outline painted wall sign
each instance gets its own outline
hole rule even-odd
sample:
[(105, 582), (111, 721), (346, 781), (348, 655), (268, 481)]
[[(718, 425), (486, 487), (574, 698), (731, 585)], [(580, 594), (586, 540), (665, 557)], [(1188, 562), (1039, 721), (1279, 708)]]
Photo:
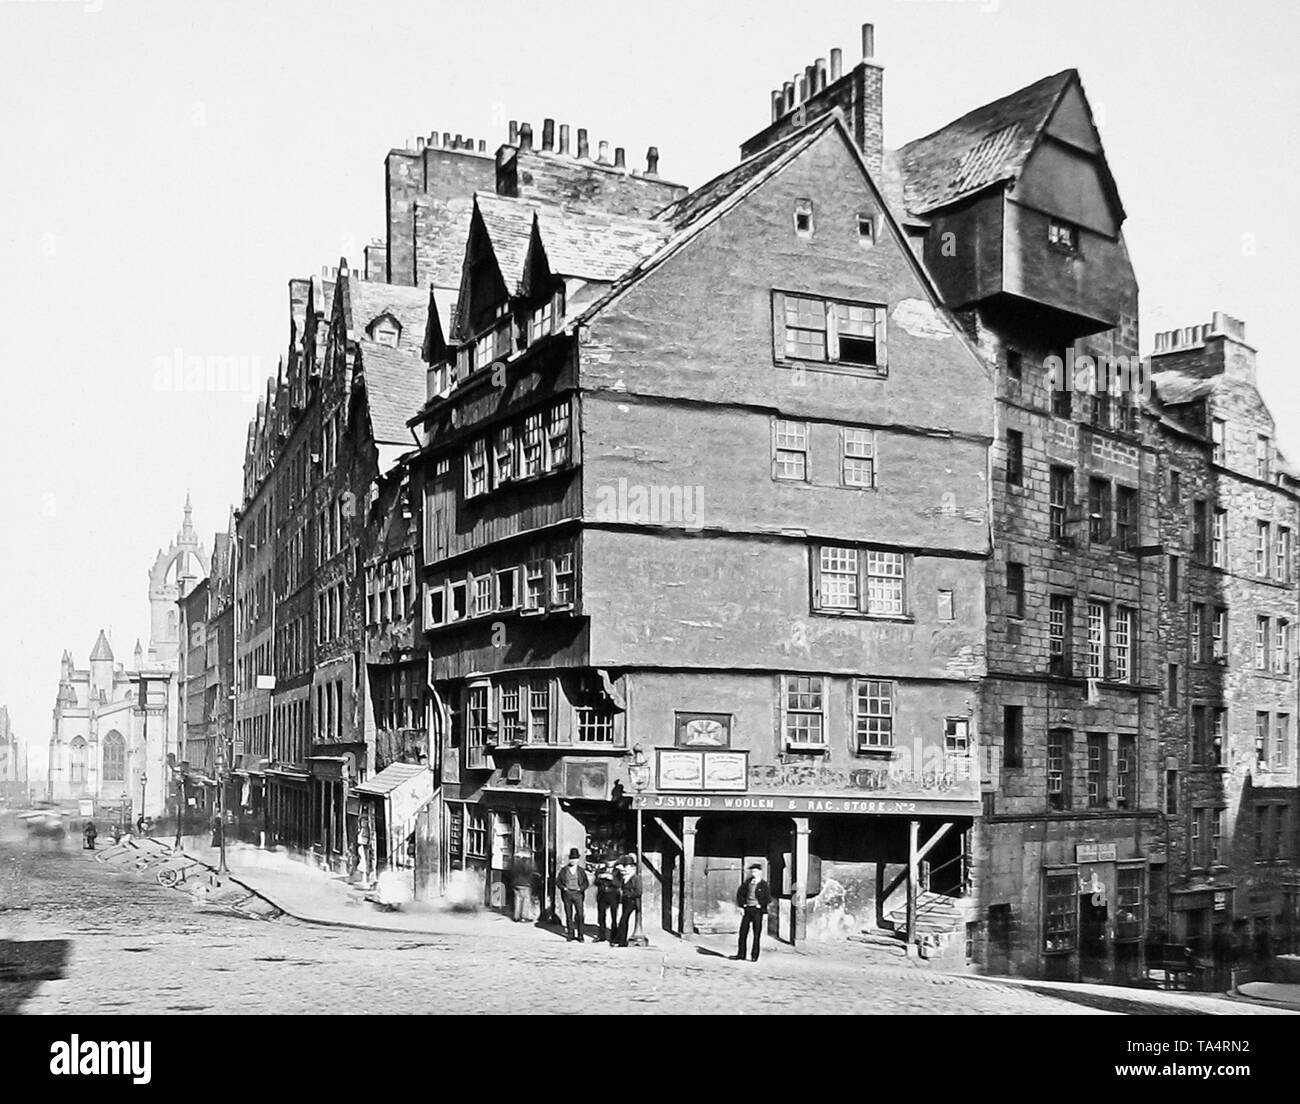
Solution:
[(748, 753), (744, 751), (717, 751), (670, 749), (657, 749), (658, 790), (699, 790), (744, 792), (748, 787)]
[(737, 791), (744, 792), (747, 788), (747, 754), (743, 752), (704, 752), (704, 789), (709, 790)]
[(718, 793), (679, 794), (647, 793), (634, 797), (634, 808), (665, 811), (702, 812), (748, 811), (800, 815), (813, 813), (893, 815), (940, 815), (973, 816), (979, 813), (980, 801), (968, 801), (865, 799), (837, 796), (810, 796), (783, 794), (753, 794), (737, 795)]
[(1076, 862), (1081, 863), (1109, 862), (1117, 860), (1117, 849), (1115, 844), (1082, 844), (1076, 846)]
[(668, 751), (660, 750), (657, 755), (658, 775), (657, 788), (676, 790), (703, 790), (703, 756), (701, 752), (687, 751)]
[(1227, 893), (1223, 891), (1215, 891), (1213, 898), (1213, 911), (1225, 911), (1227, 903)]

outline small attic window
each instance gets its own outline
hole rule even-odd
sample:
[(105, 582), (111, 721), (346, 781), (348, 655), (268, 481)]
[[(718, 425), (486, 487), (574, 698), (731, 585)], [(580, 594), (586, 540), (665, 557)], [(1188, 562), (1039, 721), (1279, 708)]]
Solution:
[(400, 327), (390, 315), (383, 315), (372, 324), (370, 331), (372, 340), (378, 344), (393, 348), (397, 347), (400, 336)]
[(1051, 248), (1064, 252), (1075, 253), (1078, 249), (1078, 230), (1077, 226), (1059, 219), (1050, 219), (1048, 226), (1048, 243)]
[(857, 220), (858, 240), (861, 245), (868, 246), (875, 243), (876, 238), (875, 217), (869, 213), (858, 213)]
[(811, 237), (813, 232), (813, 203), (811, 199), (799, 199), (795, 201), (794, 220), (796, 232), (803, 237)]

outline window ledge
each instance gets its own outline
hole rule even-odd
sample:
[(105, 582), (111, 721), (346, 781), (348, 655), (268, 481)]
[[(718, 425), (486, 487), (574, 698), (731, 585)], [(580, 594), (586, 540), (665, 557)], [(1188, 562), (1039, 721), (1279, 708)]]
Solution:
[(857, 757), (877, 760), (886, 759), (892, 759), (893, 754), (896, 749), (893, 745), (888, 746), (874, 747), (859, 747), (856, 752)]
[(774, 365), (779, 368), (795, 370), (811, 371), (873, 379), (888, 379), (888, 366), (853, 365), (839, 362), (815, 360), (805, 360), (793, 358), (774, 358)]
[(792, 752), (805, 753), (824, 753), (828, 751), (827, 744), (797, 743), (786, 741), (784, 745), (784, 750)]
[(915, 624), (915, 618), (908, 615), (886, 615), (865, 613), (858, 610), (815, 608), (811, 611), (814, 616), (821, 616), (856, 619), (865, 621), (904, 624)]

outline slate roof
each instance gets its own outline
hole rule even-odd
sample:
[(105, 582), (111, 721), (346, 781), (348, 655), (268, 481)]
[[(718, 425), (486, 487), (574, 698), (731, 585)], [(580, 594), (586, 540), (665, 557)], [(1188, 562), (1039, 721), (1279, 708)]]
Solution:
[(403, 328), (402, 341), (404, 345), (413, 341), (417, 349), (423, 340), (428, 308), (429, 292), (427, 288), (396, 285), (362, 280), (354, 273), (348, 284), (346, 301), (351, 315), (343, 320), (348, 328), (359, 339), (364, 338), (366, 329), (375, 319), (386, 313), (391, 314)]
[(415, 447), (406, 423), (421, 409), (426, 397), (426, 378), (425, 365), (418, 355), (362, 339), (359, 345), (372, 433), (376, 442)]
[(1204, 377), (1172, 370), (1153, 373), (1152, 382), (1159, 400), (1166, 405), (1178, 405), (1194, 401), (1214, 391), (1223, 377), (1217, 375)]
[(903, 172), (905, 202), (909, 212), (924, 213), (952, 203), (993, 185), (1018, 177), (1064, 91), (1078, 73), (1069, 68), (976, 109), (931, 134), (904, 145), (896, 152)]

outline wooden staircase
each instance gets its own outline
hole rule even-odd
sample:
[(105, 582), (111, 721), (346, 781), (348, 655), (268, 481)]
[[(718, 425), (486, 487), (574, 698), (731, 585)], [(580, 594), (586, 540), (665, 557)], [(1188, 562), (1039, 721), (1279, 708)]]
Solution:
[[(959, 932), (964, 935), (967, 914), (963, 904), (964, 899), (924, 890), (917, 895), (916, 933), (918, 937), (927, 935), (938, 936), (952, 935)], [(905, 905), (886, 912), (883, 927), (901, 938), (906, 938), (907, 920), (907, 911)]]

